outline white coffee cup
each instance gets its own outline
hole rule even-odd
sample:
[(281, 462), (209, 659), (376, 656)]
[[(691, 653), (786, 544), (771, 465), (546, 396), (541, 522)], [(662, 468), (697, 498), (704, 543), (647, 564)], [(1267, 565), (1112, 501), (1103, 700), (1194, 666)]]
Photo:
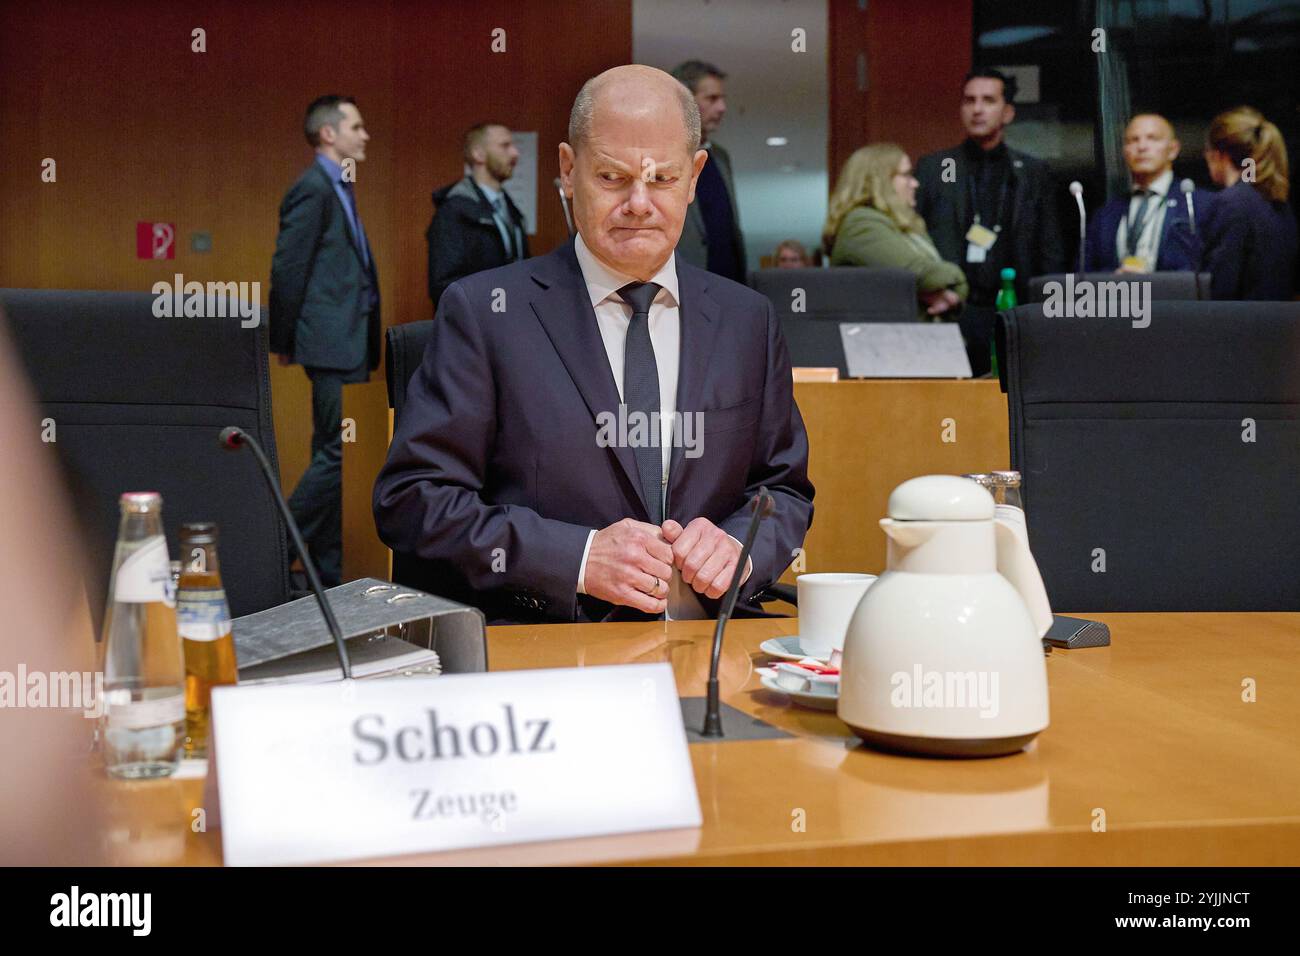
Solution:
[(803, 653), (808, 656), (829, 657), (833, 650), (843, 650), (848, 624), (860, 600), (877, 576), (872, 574), (830, 572), (826, 573), (805, 573), (797, 577), (800, 644)]

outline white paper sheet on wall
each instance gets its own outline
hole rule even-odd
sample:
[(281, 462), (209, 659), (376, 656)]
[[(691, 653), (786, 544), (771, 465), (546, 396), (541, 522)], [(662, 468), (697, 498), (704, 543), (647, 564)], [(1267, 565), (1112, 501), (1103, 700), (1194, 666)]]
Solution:
[(526, 232), (531, 236), (536, 234), (537, 226), (538, 184), (538, 133), (512, 130), (513, 142), (519, 152), (519, 159), (512, 177), (503, 184), (505, 190), (524, 215)]

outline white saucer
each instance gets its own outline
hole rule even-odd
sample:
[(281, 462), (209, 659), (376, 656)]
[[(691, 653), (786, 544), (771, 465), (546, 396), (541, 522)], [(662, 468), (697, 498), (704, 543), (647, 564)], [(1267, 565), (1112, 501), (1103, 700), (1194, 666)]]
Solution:
[(760, 650), (767, 655), (785, 660), (798, 661), (808, 657), (823, 663), (829, 660), (830, 655), (810, 655), (802, 652), (799, 635), (772, 638), (760, 644)]
[(764, 673), (765, 669), (759, 669), (760, 680), (764, 687), (775, 692), (788, 696), (795, 702), (811, 709), (834, 712), (837, 708), (838, 700), (838, 693), (832, 694), (803, 692), (789, 690), (780, 686), (776, 681), (774, 674)]

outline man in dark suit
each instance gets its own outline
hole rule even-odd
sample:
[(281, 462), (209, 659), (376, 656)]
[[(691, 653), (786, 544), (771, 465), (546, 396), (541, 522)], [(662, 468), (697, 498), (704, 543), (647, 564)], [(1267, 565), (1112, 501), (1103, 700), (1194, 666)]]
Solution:
[(723, 82), (727, 76), (718, 67), (702, 61), (693, 60), (680, 63), (671, 74), (688, 88), (695, 99), (701, 118), (701, 148), (707, 151), (709, 157), (696, 186), (696, 200), (688, 207), (677, 254), (691, 264), (742, 283), (747, 279), (746, 257), (735, 192), (734, 176), (728, 152), (711, 138), (720, 126), (727, 109)]
[(938, 251), (945, 260), (962, 265), (971, 289), (960, 321), (975, 375), (989, 368), (988, 345), (1002, 268), (1015, 268), (1018, 301), (1028, 301), (1028, 282), (1032, 276), (1065, 271), (1066, 261), (1056, 208), (1055, 185), (1045, 162), (1006, 146), (1003, 129), (1015, 119), (1015, 80), (994, 69), (980, 69), (969, 73), (963, 85), (960, 114), (968, 138), (958, 146), (923, 156), (916, 164), (917, 208)]
[(699, 149), (699, 112), (686, 90), (659, 69), (624, 65), (584, 84), (571, 113), (568, 142), (558, 148), (563, 189), (572, 202), (578, 237), (548, 255), (460, 279), (444, 293), (422, 364), (410, 381), (404, 411), (374, 490), (378, 534), (390, 547), (432, 563), (445, 595), (481, 607), (492, 622), (541, 622), (712, 616), (736, 569), (752, 496), (764, 484), (775, 498), (775, 511), (760, 529), (739, 595), (744, 601), (780, 577), (811, 522), (813, 489), (807, 478), (807, 437), (793, 394), (788, 354), (770, 301), (745, 287), (692, 266), (673, 253), (707, 153)]
[(1115, 271), (1141, 273), (1156, 271), (1199, 271), (1202, 259), (1201, 239), (1212, 197), (1207, 191), (1194, 190), (1192, 200), (1196, 224), (1193, 228), (1186, 197), (1175, 183), (1172, 163), (1181, 149), (1170, 122), (1158, 114), (1138, 114), (1131, 119), (1125, 130), (1124, 157), (1133, 182), (1130, 194), (1110, 200), (1093, 217), (1088, 229), (1085, 259), (1085, 271)]
[(293, 362), (303, 365), (312, 383), (313, 428), (311, 462), (288, 502), (326, 586), (341, 583), (341, 533), (342, 385), (365, 381), (380, 361), (380, 293), (375, 265), (354, 197), (357, 163), (363, 161), (369, 136), (353, 99), (334, 95), (319, 98), (307, 108), (305, 136), (316, 152), (315, 160), (289, 189), (280, 206), (280, 228), (272, 265), (269, 306), (271, 348), (284, 366)]
[(464, 138), (464, 159), (470, 170), (468, 176), (433, 192), (434, 216), (426, 232), (428, 251), (428, 289), (435, 308), (443, 292), (456, 279), (528, 257), (528, 244), (523, 214), (504, 190), (504, 183), (511, 178), (520, 155), (509, 128), (495, 123), (481, 123), (469, 129)]

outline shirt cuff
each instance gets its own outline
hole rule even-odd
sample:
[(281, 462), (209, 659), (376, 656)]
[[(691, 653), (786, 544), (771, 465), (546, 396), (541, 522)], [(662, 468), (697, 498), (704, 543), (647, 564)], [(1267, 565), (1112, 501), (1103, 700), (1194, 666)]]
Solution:
[[(752, 557), (748, 558), (744, 574), (741, 580), (742, 586), (748, 579), (752, 572)], [(743, 550), (743, 544), (737, 539), (734, 536), (728, 535), (731, 540), (735, 541), (738, 546)]]
[(576, 590), (578, 595), (586, 595), (585, 582), (585, 569), (590, 548), (596, 532), (593, 528), (589, 533), (581, 560)]

